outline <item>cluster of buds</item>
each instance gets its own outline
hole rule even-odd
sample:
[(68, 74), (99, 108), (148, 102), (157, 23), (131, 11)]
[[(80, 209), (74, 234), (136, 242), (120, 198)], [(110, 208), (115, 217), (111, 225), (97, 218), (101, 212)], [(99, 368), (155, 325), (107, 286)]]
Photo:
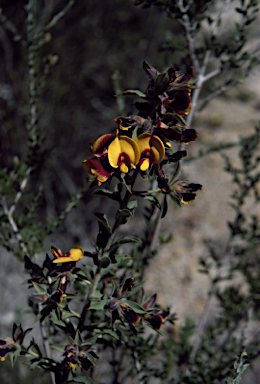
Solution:
[(77, 366), (81, 368), (82, 369), (87, 370), (93, 366), (93, 360), (97, 358), (96, 354), (94, 353), (95, 352), (90, 350), (93, 344), (89, 344), (85, 343), (80, 345), (74, 343), (74, 345), (67, 345), (65, 348), (65, 352), (63, 353), (64, 359), (62, 363), (66, 371), (73, 370), (71, 369), (76, 370)]
[(16, 350), (20, 350), (25, 336), (27, 332), (28, 332), (32, 329), (25, 330), (24, 332), (20, 324), (18, 327), (15, 323), (13, 326), (13, 338), (0, 338), (0, 361), (4, 361), (8, 355), (13, 354)]
[[(183, 115), (187, 115), (191, 107), (191, 95), (193, 71), (192, 66), (186, 74), (179, 74), (172, 66), (164, 73), (160, 74), (152, 67), (144, 61), (144, 69), (149, 78), (149, 84), (145, 93), (137, 90), (129, 90), (122, 93), (140, 97), (144, 101), (135, 103), (135, 105), (139, 111), (139, 115), (123, 116), (116, 117), (115, 121), (118, 126), (113, 133), (104, 134), (91, 144), (92, 156), (88, 159), (83, 161), (83, 167), (89, 174), (95, 177), (96, 182), (99, 186), (108, 181), (114, 176), (122, 180), (131, 170), (138, 170), (143, 177), (152, 175), (157, 179), (159, 188), (165, 193), (173, 193), (179, 202), (188, 203), (186, 189), (190, 191), (191, 202), (194, 198), (194, 192), (201, 188), (201, 184), (176, 184), (170, 185), (164, 166), (170, 163), (177, 163), (188, 153), (184, 150), (173, 151), (171, 142), (188, 143), (195, 141), (198, 134), (194, 129), (188, 129)], [(181, 190), (186, 194), (186, 199), (182, 199)]]
[[(52, 246), (51, 251), (55, 259), (51, 260), (47, 254), (42, 267), (34, 263), (26, 256), (24, 257), (25, 265), (25, 269), (30, 273), (31, 277), (28, 281), (29, 284), (35, 288), (36, 292), (29, 294), (29, 304), (35, 308), (36, 314), (40, 309), (41, 321), (53, 310), (57, 310), (59, 306), (61, 313), (66, 305), (63, 301), (66, 297), (66, 291), (72, 280), (74, 281), (77, 276), (72, 272), (75, 267), (75, 263), (83, 257), (84, 252), (82, 247), (76, 244), (72, 249), (65, 254), (59, 249)], [(42, 306), (42, 310), (41, 307), (35, 307), (34, 304), (38, 304)], [(43, 288), (42, 284), (47, 285), (47, 288)]]
[(141, 318), (151, 326), (155, 330), (159, 330), (164, 322), (169, 316), (171, 312), (162, 310), (154, 307), (156, 301), (157, 295), (155, 294), (147, 299), (141, 306), (133, 302), (126, 300), (127, 296), (131, 293), (134, 285), (133, 278), (127, 278), (125, 283), (120, 285), (115, 292), (114, 297), (111, 298), (107, 304), (107, 308), (111, 311), (117, 311), (117, 316), (121, 314), (126, 321), (131, 325), (139, 323)]

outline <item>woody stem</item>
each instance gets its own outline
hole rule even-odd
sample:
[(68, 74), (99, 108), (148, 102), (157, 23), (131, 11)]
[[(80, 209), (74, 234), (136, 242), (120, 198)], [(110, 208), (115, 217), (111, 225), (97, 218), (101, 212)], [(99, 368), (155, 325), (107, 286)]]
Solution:
[[(114, 240), (117, 230), (119, 227), (122, 221), (122, 216), (117, 215), (112, 231), (112, 233), (108, 241), (103, 253), (103, 257), (105, 256), (109, 256), (110, 248)], [(99, 266), (96, 272), (91, 288), (89, 295), (89, 299), (92, 300), (95, 298), (95, 292), (98, 284), (101, 277), (102, 271), (102, 267)], [(121, 210), (126, 208), (129, 201), (132, 196), (132, 192), (130, 192), (127, 188), (124, 198), (121, 202), (120, 207)], [(136, 169), (135, 171), (132, 178), (131, 185), (131, 189), (132, 189), (136, 180), (138, 172)]]

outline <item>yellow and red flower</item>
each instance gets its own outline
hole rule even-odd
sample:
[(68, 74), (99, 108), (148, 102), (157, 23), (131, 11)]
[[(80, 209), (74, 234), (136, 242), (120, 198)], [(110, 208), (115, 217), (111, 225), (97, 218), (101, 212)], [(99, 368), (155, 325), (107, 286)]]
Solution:
[(99, 157), (94, 156), (84, 161), (83, 161), (82, 165), (86, 172), (90, 174), (91, 175), (96, 176), (96, 180), (98, 185), (101, 185), (108, 180), (108, 179), (111, 175), (111, 173), (105, 169), (102, 163), (102, 159)]
[(119, 136), (114, 139), (111, 143), (108, 148), (108, 160), (110, 165), (114, 168), (120, 168), (121, 173), (128, 173), (132, 168), (136, 168), (140, 158), (140, 151), (138, 146), (135, 141), (127, 136)]
[(83, 257), (84, 251), (82, 247), (78, 245), (74, 245), (71, 250), (64, 255), (61, 250), (56, 248), (52, 246), (51, 249), (52, 254), (57, 258), (53, 261), (53, 263), (59, 263), (74, 262), (78, 261)]
[(5, 361), (6, 357), (10, 354), (16, 350), (15, 343), (15, 342), (13, 339), (9, 338), (0, 338), (0, 361)]
[(140, 169), (141, 171), (145, 171), (149, 168), (151, 164), (157, 164), (161, 163), (164, 158), (165, 154), (165, 149), (163, 143), (160, 139), (160, 138), (156, 136), (149, 133), (143, 133), (137, 137), (135, 141), (138, 146), (140, 150), (141, 156), (141, 158), (139, 162)]
[(112, 141), (115, 139), (116, 135), (117, 134), (106, 134), (101, 136), (92, 144), (91, 145), (91, 149), (94, 155), (100, 157), (98, 156), (102, 156), (107, 153), (107, 150)]
[(91, 146), (94, 155), (82, 163), (84, 169), (91, 175), (96, 176), (96, 180), (99, 186), (100, 185), (107, 181), (110, 176), (119, 168), (120, 172), (127, 173), (137, 166), (140, 156), (140, 150), (136, 143), (129, 136), (118, 136), (118, 132), (115, 134), (110, 134), (104, 135), (97, 139)]

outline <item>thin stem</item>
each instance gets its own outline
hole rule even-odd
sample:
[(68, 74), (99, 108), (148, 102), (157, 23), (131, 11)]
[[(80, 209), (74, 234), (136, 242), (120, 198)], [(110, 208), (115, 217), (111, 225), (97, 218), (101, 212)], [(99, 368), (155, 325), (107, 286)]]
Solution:
[[(109, 256), (110, 248), (113, 243), (117, 230), (119, 227), (122, 221), (122, 216), (117, 215), (112, 231), (112, 233), (103, 252), (102, 256)], [(99, 282), (102, 275), (102, 267), (99, 266), (97, 270), (94, 278), (92, 284), (89, 294), (89, 299), (91, 300), (95, 299), (95, 292)], [(120, 209), (125, 209), (130, 199), (133, 195), (128, 189), (125, 194), (125, 196), (120, 205)], [(132, 188), (136, 180), (138, 173), (137, 169), (133, 175), (131, 184), (131, 188)]]
[[(48, 340), (48, 337), (46, 329), (43, 323), (42, 322), (38, 322), (40, 323), (40, 328), (43, 344), (46, 356), (49, 359), (51, 359), (51, 355), (50, 348)], [(52, 384), (56, 384), (55, 376), (54, 372), (50, 371), (50, 375)], [(39, 313), (41, 309), (41, 306), (39, 303)]]
[(27, 253), (27, 248), (25, 244), (22, 239), (22, 237), (20, 233), (17, 225), (15, 221), (14, 220), (12, 213), (10, 211), (7, 206), (6, 201), (4, 196), (2, 196), (1, 200), (1, 204), (3, 208), (3, 210), (8, 219), (10, 225), (14, 234), (20, 245), (24, 253)]

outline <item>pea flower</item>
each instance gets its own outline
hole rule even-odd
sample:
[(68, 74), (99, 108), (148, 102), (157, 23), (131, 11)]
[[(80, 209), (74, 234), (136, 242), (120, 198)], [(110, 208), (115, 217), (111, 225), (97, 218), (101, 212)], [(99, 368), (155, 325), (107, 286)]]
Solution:
[(95, 156), (83, 161), (82, 165), (86, 172), (90, 174), (91, 175), (96, 176), (96, 180), (98, 185), (102, 185), (103, 183), (107, 181), (111, 174), (108, 170), (106, 170), (102, 163), (102, 159), (99, 158)]
[(114, 168), (120, 168), (121, 173), (128, 173), (132, 168), (136, 168), (140, 158), (140, 151), (138, 146), (135, 141), (127, 136), (119, 136), (114, 139), (111, 143), (108, 148), (108, 160), (110, 165)]
[(106, 134), (101, 136), (92, 144), (91, 145), (91, 149), (94, 155), (99, 157), (104, 155), (107, 154), (107, 150), (112, 141), (116, 138), (116, 134)]
[(155, 293), (154, 295), (150, 297), (142, 304), (142, 308), (148, 312), (143, 315), (144, 320), (155, 330), (159, 330), (167, 318), (169, 317), (170, 313), (169, 311), (163, 311), (160, 309), (153, 308), (156, 301), (157, 296)]
[(13, 339), (9, 338), (0, 338), (0, 361), (5, 361), (6, 357), (10, 354), (16, 350), (15, 343), (15, 342)]
[(183, 181), (182, 181), (175, 184), (174, 185), (172, 191), (175, 196), (179, 201), (180, 203), (187, 204), (195, 200), (196, 194), (195, 192), (202, 189), (202, 185), (200, 184), (191, 183), (189, 184)]
[(165, 115), (166, 112), (175, 113), (179, 115), (187, 115), (189, 112), (191, 108), (191, 100), (190, 96), (191, 92), (190, 90), (181, 90), (177, 91), (172, 91), (164, 92), (163, 95), (159, 95), (158, 97), (160, 98), (161, 102), (161, 113)]
[(139, 162), (140, 169), (141, 171), (145, 171), (149, 168), (151, 164), (157, 164), (161, 163), (164, 158), (165, 154), (165, 149), (163, 144), (161, 140), (156, 136), (149, 133), (143, 133), (137, 137), (135, 141), (137, 144), (140, 150), (141, 154), (141, 158)]
[(156, 135), (158, 130), (158, 136), (162, 135), (164, 139), (166, 139), (172, 141), (182, 142), (186, 144), (188, 144), (195, 141), (198, 135), (198, 134), (195, 129), (189, 129), (184, 126), (185, 125), (178, 124), (171, 126), (167, 126), (167, 125), (160, 122), (160, 124), (157, 124), (156, 128)]
[(128, 130), (137, 126), (148, 127), (150, 127), (151, 123), (151, 122), (139, 116), (131, 115), (127, 117), (121, 116), (116, 117), (114, 120), (118, 125), (120, 129), (124, 130)]
[(13, 326), (13, 338), (0, 338), (0, 361), (5, 361), (6, 357), (13, 352), (15, 352), (19, 346), (20, 345), (21, 346), (23, 342), (25, 335), (32, 329), (28, 329), (24, 332), (20, 324), (18, 327), (15, 323)]
[(107, 181), (110, 176), (119, 168), (122, 173), (128, 173), (131, 169), (136, 167), (140, 158), (140, 152), (136, 143), (129, 136), (118, 136), (118, 129), (116, 134), (106, 134), (97, 139), (91, 146), (92, 151), (94, 155), (88, 159), (83, 161), (83, 168), (91, 175), (96, 176), (96, 180), (99, 186), (100, 185)]
[(78, 245), (76, 245), (72, 247), (72, 248), (69, 252), (64, 255), (61, 250), (56, 248), (52, 246), (51, 249), (52, 254), (57, 258), (53, 261), (53, 263), (58, 263), (75, 262), (80, 260), (83, 256), (84, 252), (82, 247)]
[(122, 297), (127, 296), (131, 291), (133, 287), (133, 278), (127, 278), (124, 284), (120, 284), (115, 293), (116, 297), (112, 297), (107, 304), (107, 308), (111, 311), (117, 310), (118, 311), (122, 314), (125, 320), (130, 324), (137, 324), (140, 320), (140, 314), (135, 312), (127, 303), (122, 300)]
[(76, 366), (78, 365), (83, 369), (87, 370), (93, 366), (93, 364), (90, 360), (97, 358), (96, 354), (92, 351), (88, 350), (93, 346), (90, 344), (85, 343), (85, 344), (78, 345), (76, 344), (72, 346), (71, 345), (67, 345), (64, 352), (63, 356), (65, 356), (63, 363), (65, 367), (68, 370), (72, 370), (70, 369), (76, 370)]

